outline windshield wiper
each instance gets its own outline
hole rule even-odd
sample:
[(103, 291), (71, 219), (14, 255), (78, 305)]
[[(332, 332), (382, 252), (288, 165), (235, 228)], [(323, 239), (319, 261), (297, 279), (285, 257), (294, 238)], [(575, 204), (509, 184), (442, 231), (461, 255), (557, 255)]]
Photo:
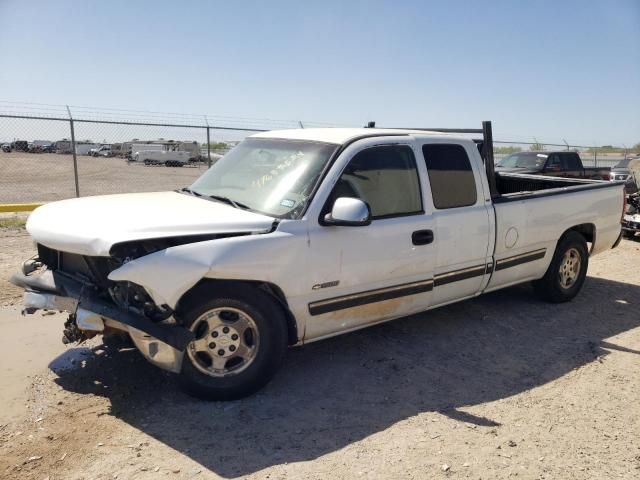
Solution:
[(223, 202), (228, 204), (234, 207), (234, 208), (245, 209), (245, 210), (250, 209), (248, 206), (240, 202), (235, 201), (229, 198), (224, 196), (212, 195), (208, 195), (209, 198)]
[(203, 195), (199, 193), (186, 187), (183, 188), (179, 190), (182, 192), (185, 192), (195, 196), (201, 196)]
[[(229, 204), (235, 208), (250, 210), (250, 207), (240, 202), (235, 201), (227, 197), (215, 195), (204, 195), (208, 198)], [(183, 187), (178, 191), (187, 193), (202, 198), (203, 194), (186, 187)]]

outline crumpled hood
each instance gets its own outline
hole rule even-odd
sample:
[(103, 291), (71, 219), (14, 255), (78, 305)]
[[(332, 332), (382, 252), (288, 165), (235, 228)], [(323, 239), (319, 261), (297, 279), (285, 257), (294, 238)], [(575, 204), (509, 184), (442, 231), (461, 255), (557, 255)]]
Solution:
[(274, 218), (235, 208), (222, 203), (175, 192), (154, 192), (86, 197), (49, 203), (38, 208), (30, 215), (26, 227), (35, 241), (53, 249), (90, 256), (108, 256), (112, 245), (126, 241), (195, 235), (231, 233), (266, 233), (272, 228)]

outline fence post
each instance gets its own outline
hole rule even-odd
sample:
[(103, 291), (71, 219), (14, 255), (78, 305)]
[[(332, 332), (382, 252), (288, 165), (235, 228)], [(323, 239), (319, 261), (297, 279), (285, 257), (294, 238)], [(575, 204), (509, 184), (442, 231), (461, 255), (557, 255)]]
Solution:
[(212, 165), (211, 160), (211, 155), (210, 134), (210, 129), (207, 116), (206, 115), (204, 116), (206, 125), (207, 141), (207, 150), (208, 168), (211, 168)]
[(594, 167), (597, 167), (597, 156), (598, 146), (594, 147)]
[(74, 128), (74, 122), (68, 104), (66, 107), (68, 113), (70, 124), (71, 141), (73, 160), (75, 186), (76, 197), (80, 197), (79, 185), (78, 170), (77, 161), (76, 146)]
[(208, 164), (208, 168), (211, 168), (212, 164), (211, 159), (211, 154), (210, 135), (210, 128), (211, 127), (207, 126), (207, 152)]

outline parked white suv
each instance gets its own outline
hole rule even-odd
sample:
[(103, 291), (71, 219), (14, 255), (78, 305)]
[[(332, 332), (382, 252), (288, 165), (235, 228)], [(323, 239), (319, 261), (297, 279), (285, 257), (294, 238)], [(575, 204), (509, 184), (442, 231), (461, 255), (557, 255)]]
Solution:
[(39, 258), (27, 262), (12, 281), (26, 289), (24, 304), (27, 313), (43, 308), (71, 311), (64, 335), (69, 342), (120, 330), (128, 333), (145, 357), (157, 366), (177, 373), (189, 392), (211, 399), (232, 399), (248, 395), (266, 384), (281, 364), (288, 346), (300, 345), (532, 280), (537, 293), (551, 303), (573, 300), (584, 283), (590, 256), (618, 245), (624, 196), (622, 183), (494, 172), (490, 123), (486, 122), (482, 130), (461, 130), (484, 134), (480, 142), (435, 131), (379, 129), (307, 129), (266, 132), (248, 138), (216, 163), (190, 187), (180, 191), (90, 197), (54, 202), (36, 209), (26, 227), (38, 245)]

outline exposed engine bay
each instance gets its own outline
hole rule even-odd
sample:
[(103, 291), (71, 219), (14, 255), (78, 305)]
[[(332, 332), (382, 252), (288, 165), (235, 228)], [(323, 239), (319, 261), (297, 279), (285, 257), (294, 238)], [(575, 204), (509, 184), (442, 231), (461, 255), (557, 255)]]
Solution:
[(143, 316), (155, 322), (165, 320), (173, 314), (172, 310), (155, 304), (146, 292), (144, 288), (131, 282), (115, 282), (108, 279), (108, 274), (131, 260), (163, 249), (169, 246), (158, 240), (147, 242), (133, 242), (129, 245), (117, 245), (117, 254), (111, 257), (94, 257), (58, 251), (38, 244), (38, 261), (49, 270), (81, 282), (83, 288), (103, 299), (110, 300), (117, 306), (124, 310)]
[(193, 337), (192, 333), (181, 325), (172, 308), (165, 304), (158, 305), (143, 287), (131, 281), (115, 281), (108, 278), (111, 272), (136, 259), (174, 246), (232, 236), (245, 235), (241, 234), (199, 235), (132, 241), (113, 245), (110, 257), (84, 255), (60, 251), (37, 243), (38, 256), (24, 263), (21, 273), (14, 275), (11, 282), (25, 289), (24, 314), (30, 314), (41, 309), (67, 311), (69, 316), (64, 326), (62, 341), (66, 343), (82, 342), (99, 334), (107, 336), (127, 333), (149, 361), (167, 370), (179, 371), (184, 350)]

